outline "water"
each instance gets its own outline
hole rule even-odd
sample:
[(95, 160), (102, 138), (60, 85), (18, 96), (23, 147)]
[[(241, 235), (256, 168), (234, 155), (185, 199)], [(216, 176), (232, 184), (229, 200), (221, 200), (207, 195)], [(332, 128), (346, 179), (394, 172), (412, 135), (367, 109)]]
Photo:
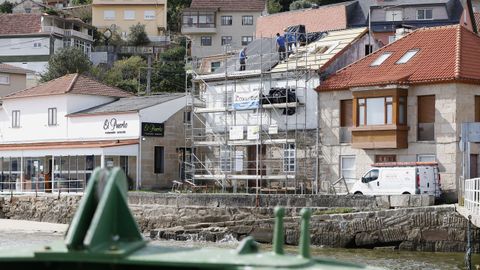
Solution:
[[(312, 255), (319, 257), (324, 257), (381, 267), (394, 270), (401, 269), (413, 269), (450, 270), (456, 270), (465, 269), (464, 264), (464, 254), (460, 253), (442, 253), (414, 252), (383, 250), (357, 249), (336, 249), (317, 247), (312, 247)], [(0, 231), (0, 250), (8, 248), (24, 248), (40, 246), (63, 238), (63, 233), (41, 232), (28, 233), (22, 232), (6, 232)], [(234, 248), (238, 245), (238, 241), (228, 235), (218, 243), (207, 242), (202, 239), (196, 239), (192, 236), (191, 240), (184, 242), (159, 240), (161, 241), (151, 241), (152, 244), (157, 245), (180, 247), (209, 247)], [(480, 254), (476, 254), (472, 256), (473, 260), (473, 265), (480, 265)], [(294, 254), (297, 253), (297, 247), (286, 246), (286, 252)], [(266, 251), (271, 250), (271, 245), (261, 245), (261, 250)]]

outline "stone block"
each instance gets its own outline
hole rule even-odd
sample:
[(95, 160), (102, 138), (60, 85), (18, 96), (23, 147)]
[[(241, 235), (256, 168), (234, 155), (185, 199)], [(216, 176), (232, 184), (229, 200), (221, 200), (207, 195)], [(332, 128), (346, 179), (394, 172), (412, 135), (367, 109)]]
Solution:
[(401, 242), (399, 246), (399, 250), (406, 251), (415, 251), (416, 247), (416, 246), (415, 242), (411, 241), (405, 241)]
[(421, 195), (412, 195), (410, 196), (409, 205), (411, 207), (418, 207), (422, 206), (422, 200)]
[(378, 208), (387, 209), (391, 208), (390, 207), (390, 196), (386, 195), (383, 195), (379, 196), (375, 196), (375, 198), (376, 204)]
[(390, 206), (395, 208), (398, 207), (409, 207), (410, 195), (391, 195), (390, 198)]
[(266, 228), (254, 227), (250, 235), (255, 238), (256, 241), (262, 243), (271, 243), (273, 238), (273, 234), (271, 229)]
[(422, 231), (422, 240), (427, 241), (444, 241), (448, 240), (449, 235), (447, 230), (445, 229), (426, 229)]
[(375, 245), (380, 242), (380, 236), (378, 231), (377, 231), (369, 233), (368, 232), (364, 232), (358, 233), (355, 235), (355, 245), (358, 247), (367, 246), (371, 246)]

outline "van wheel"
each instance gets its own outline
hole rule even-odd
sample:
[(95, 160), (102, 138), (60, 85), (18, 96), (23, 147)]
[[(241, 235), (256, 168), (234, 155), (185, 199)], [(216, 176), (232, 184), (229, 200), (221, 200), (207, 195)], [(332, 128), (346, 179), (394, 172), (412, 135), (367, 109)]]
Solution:
[(410, 195), (410, 193), (408, 192), (404, 192), (401, 194), (406, 195)]
[(363, 195), (363, 193), (359, 191), (357, 191), (353, 193), (355, 194), (353, 195)]

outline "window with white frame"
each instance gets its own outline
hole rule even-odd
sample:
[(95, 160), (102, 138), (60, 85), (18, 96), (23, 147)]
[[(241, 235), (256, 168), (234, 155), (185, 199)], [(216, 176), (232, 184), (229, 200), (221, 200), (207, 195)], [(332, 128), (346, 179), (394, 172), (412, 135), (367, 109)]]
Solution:
[(34, 42), (33, 47), (36, 48), (40, 48), (42, 46), (41, 42)]
[(418, 9), (417, 12), (417, 20), (433, 20), (433, 10), (431, 9)]
[(115, 20), (116, 14), (114, 10), (105, 10), (104, 13), (104, 20)]
[(144, 13), (144, 20), (155, 20), (155, 11), (153, 10), (145, 10)]
[(20, 110), (13, 110), (12, 113), (12, 127), (15, 128), (19, 128), (20, 126)]
[(284, 145), (284, 151), (283, 170), (285, 172), (295, 172), (296, 170), (296, 165), (295, 144), (293, 143), (289, 143)]
[(404, 64), (406, 63), (418, 53), (419, 49), (413, 49), (415, 50), (410, 50), (405, 53), (396, 63), (397, 64)]
[(212, 44), (212, 37), (210, 36), (202, 36), (201, 39), (201, 46), (211, 46)]
[(352, 183), (356, 180), (355, 171), (355, 156), (351, 155), (345, 156), (340, 156), (340, 176), (344, 178), (346, 182)]
[(231, 44), (232, 40), (232, 36), (222, 36), (221, 39), (221, 43), (222, 47), (223, 45), (227, 45)]
[(135, 18), (135, 11), (133, 10), (125, 10), (124, 13), (124, 20), (134, 20)]
[(242, 16), (242, 25), (253, 25), (253, 16)]
[(9, 85), (10, 83), (10, 75), (8, 74), (0, 74), (0, 85)]
[(232, 25), (233, 21), (232, 16), (221, 16), (221, 25)]
[(436, 162), (436, 156), (432, 154), (421, 154), (417, 155), (417, 162)]
[(246, 46), (247, 45), (253, 41), (253, 36), (242, 36), (241, 43), (242, 46)]
[(227, 146), (222, 146), (220, 150), (220, 170), (223, 172), (230, 172), (231, 170), (232, 161), (231, 156), (231, 149)]
[(372, 62), (370, 66), (378, 66), (380, 65), (386, 60), (394, 53), (391, 52), (385, 52), (377, 58)]
[(57, 108), (48, 108), (48, 124), (49, 126), (53, 126), (57, 125)]

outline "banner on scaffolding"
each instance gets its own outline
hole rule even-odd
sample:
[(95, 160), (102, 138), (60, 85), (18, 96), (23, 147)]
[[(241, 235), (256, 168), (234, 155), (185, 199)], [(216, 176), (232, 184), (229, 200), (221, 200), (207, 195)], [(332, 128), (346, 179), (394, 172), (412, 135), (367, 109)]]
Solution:
[(247, 92), (235, 92), (234, 97), (233, 105), (233, 109), (238, 110), (248, 110), (257, 109), (259, 106), (259, 91), (251, 91)]

